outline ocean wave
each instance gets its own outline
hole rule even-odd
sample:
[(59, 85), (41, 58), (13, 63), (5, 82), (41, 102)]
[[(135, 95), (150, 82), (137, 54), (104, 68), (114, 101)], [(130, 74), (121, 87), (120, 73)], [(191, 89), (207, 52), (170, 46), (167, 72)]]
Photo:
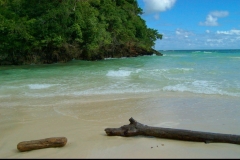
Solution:
[(160, 89), (154, 89), (140, 88), (142, 89), (135, 88), (123, 89), (117, 88), (119, 89), (113, 89), (109, 88), (104, 90), (102, 89), (92, 89), (81, 91), (63, 92), (45, 93), (44, 94), (40, 93), (25, 93), (24, 96), (31, 97), (38, 97), (40, 98), (62, 96), (83, 96), (100, 95), (106, 95), (117, 94), (134, 93), (148, 93), (153, 92), (160, 91)]
[(78, 96), (85, 95), (102, 95), (117, 94), (132, 93), (148, 93), (153, 92), (160, 91), (160, 89), (136, 89), (132, 88), (134, 89), (120, 89), (110, 90), (106, 90), (90, 91), (74, 92), (69, 95), (73, 95)]
[(57, 84), (30, 84), (27, 86), (31, 89), (44, 89), (49, 88), (56, 85)]
[(148, 72), (172, 72), (175, 71), (173, 72), (178, 71), (192, 71), (195, 69), (193, 68), (162, 68), (164, 69), (159, 69), (145, 70)]
[(218, 85), (213, 82), (205, 81), (194, 81), (192, 82), (188, 82), (181, 84), (171, 85), (163, 87), (162, 91), (168, 91), (185, 92), (189, 92), (201, 94), (215, 94), (222, 95), (233, 96), (240, 97), (240, 94), (238, 93), (234, 93), (222, 90), (223, 89), (220, 89)]
[(113, 71), (115, 70), (111, 70), (107, 72), (109, 73), (106, 74), (106, 76), (111, 77), (127, 77), (131, 75), (132, 71), (123, 70)]
[(194, 71), (194, 69), (192, 68), (173, 68), (169, 69), (159, 69), (154, 71), (166, 72), (168, 73), (172, 73), (175, 72), (173, 73), (177, 72), (175, 73), (182, 72)]
[(212, 53), (214, 52), (204, 51), (204, 53)]
[(189, 91), (193, 92), (198, 93), (213, 94), (218, 92), (219, 90), (217, 88), (216, 84), (214, 84), (214, 82), (205, 81), (201, 81), (197, 80), (192, 82), (187, 82), (180, 84), (169, 86), (164, 87), (163, 90), (176, 91)]
[(200, 53), (202, 51), (194, 51), (191, 53)]
[(175, 70), (186, 71), (193, 71), (195, 69), (191, 68), (175, 68)]
[(172, 54), (168, 55), (170, 54), (166, 54), (166, 56), (173, 57), (186, 57), (188, 55), (181, 54), (183, 55), (179, 54), (175, 55)]

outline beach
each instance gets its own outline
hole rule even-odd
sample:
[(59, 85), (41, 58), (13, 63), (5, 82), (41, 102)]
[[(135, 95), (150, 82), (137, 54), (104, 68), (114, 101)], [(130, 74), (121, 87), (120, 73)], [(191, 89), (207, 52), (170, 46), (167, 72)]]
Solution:
[[(0, 141), (0, 158), (11, 159), (33, 158), (64, 159), (101, 159), (167, 159), (202, 159), (221, 159), (240, 158), (240, 51), (239, 44), (240, 38), (239, 11), (240, 1), (210, 1), (197, 1), (155, 0), (57, 0), (50, 1), (30, 0), (0, 0)], [(25, 147), (31, 149), (22, 153)]]
[[(238, 74), (240, 57), (240, 50), (233, 50), (199, 51), (195, 50), (183, 51), (163, 51), (164, 56), (143, 56), (132, 58), (108, 59), (101, 61), (86, 61), (74, 60), (70, 62), (45, 65), (0, 66), (0, 148), (0, 158), (7, 158), (240, 158), (240, 146), (235, 144), (192, 142), (141, 136), (131, 137), (106, 136), (105, 128), (118, 128), (124, 125), (128, 125), (131, 117), (137, 121), (148, 126), (190, 130), (197, 131), (240, 135), (240, 120), (239, 116), (240, 110), (240, 75)], [(52, 137), (66, 137), (68, 141), (64, 147), (58, 148), (49, 148), (23, 152), (17, 151), (17, 144), (24, 141), (37, 140)]]
[[(1, 121), (0, 130), (1, 139), (0, 144), (1, 148), (0, 153), (0, 158), (240, 158), (239, 145), (223, 143), (212, 143), (206, 144), (202, 142), (191, 142), (141, 136), (131, 137), (127, 137), (107, 136), (104, 130), (106, 128), (117, 128), (123, 125), (129, 124), (129, 118), (133, 117), (134, 119), (143, 124), (151, 126), (162, 127), (220, 133), (232, 134), (236, 134), (240, 133), (239, 125), (238, 106), (240, 102), (237, 98), (213, 95), (194, 95), (190, 93), (157, 92), (149, 94), (125, 94), (102, 96), (68, 97), (42, 98), (34, 98), (26, 102), (23, 98), (20, 107), (0, 107), (1, 116), (6, 120)], [(65, 137), (68, 139), (67, 143), (64, 147), (40, 149), (26, 152), (18, 152), (17, 147), (18, 142), (48, 138), (50, 137)], [(7, 98), (2, 103), (14, 106), (16, 100)], [(233, 119), (227, 119), (230, 115)]]

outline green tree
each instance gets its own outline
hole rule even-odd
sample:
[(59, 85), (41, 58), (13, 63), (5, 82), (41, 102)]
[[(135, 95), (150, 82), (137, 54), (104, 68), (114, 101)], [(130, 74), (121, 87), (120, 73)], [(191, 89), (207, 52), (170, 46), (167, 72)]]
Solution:
[(161, 39), (162, 35), (156, 30), (147, 27), (145, 21), (141, 18), (142, 10), (138, 5), (136, 0), (48, 0), (0, 0), (0, 64), (19, 64), (42, 63), (67, 62), (72, 59), (95, 60), (100, 60), (107, 57), (138, 56), (136, 55), (148, 54), (153, 51), (152, 47), (157, 39)]

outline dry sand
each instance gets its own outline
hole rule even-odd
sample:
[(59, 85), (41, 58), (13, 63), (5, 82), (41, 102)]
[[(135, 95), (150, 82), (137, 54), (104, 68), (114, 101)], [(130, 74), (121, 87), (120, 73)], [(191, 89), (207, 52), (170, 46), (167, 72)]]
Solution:
[[(77, 97), (71, 97), (37, 98), (29, 100), (13, 97), (4, 99), (0, 107), (0, 149), (0, 158), (240, 158), (240, 145), (221, 143), (213, 143), (207, 144), (199, 142), (189, 142), (141, 136), (133, 137), (110, 137), (106, 136), (104, 128), (117, 128), (123, 125), (129, 124), (128, 120), (132, 117), (141, 123), (151, 126), (157, 126), (223, 133), (240, 134), (239, 123), (239, 100), (225, 97), (203, 96), (195, 96), (191, 94), (164, 94), (158, 93), (158, 95), (124, 95)], [(68, 139), (66, 146), (59, 148), (49, 148), (23, 152), (17, 151), (17, 144), (22, 141), (34, 140), (52, 137), (63, 137)]]

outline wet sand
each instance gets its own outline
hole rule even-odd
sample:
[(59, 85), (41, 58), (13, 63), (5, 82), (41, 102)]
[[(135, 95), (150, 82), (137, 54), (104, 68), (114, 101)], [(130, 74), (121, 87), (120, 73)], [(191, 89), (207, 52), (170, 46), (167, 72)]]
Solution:
[[(151, 126), (212, 132), (219, 133), (240, 134), (240, 120), (239, 116), (240, 110), (240, 100), (236, 97), (193, 94), (190, 93), (160, 92), (155, 93), (141, 94), (131, 94), (117, 95), (76, 97), (72, 96), (66, 97), (53, 97), (37, 98), (11, 97), (1, 98), (0, 115), (0, 149), (0, 157), (3, 158), (240, 158), (240, 145), (221, 143), (213, 143), (207, 144), (200, 142), (189, 142), (141, 136), (133, 137), (108, 137), (103, 129), (108, 128), (117, 128), (123, 125), (129, 124), (129, 118), (133, 118), (141, 123)], [(34, 140), (52, 137), (61, 137), (63, 136), (68, 139), (66, 146), (59, 148), (50, 148), (35, 150), (27, 152), (19, 152), (17, 149), (17, 144), (22, 141)]]

